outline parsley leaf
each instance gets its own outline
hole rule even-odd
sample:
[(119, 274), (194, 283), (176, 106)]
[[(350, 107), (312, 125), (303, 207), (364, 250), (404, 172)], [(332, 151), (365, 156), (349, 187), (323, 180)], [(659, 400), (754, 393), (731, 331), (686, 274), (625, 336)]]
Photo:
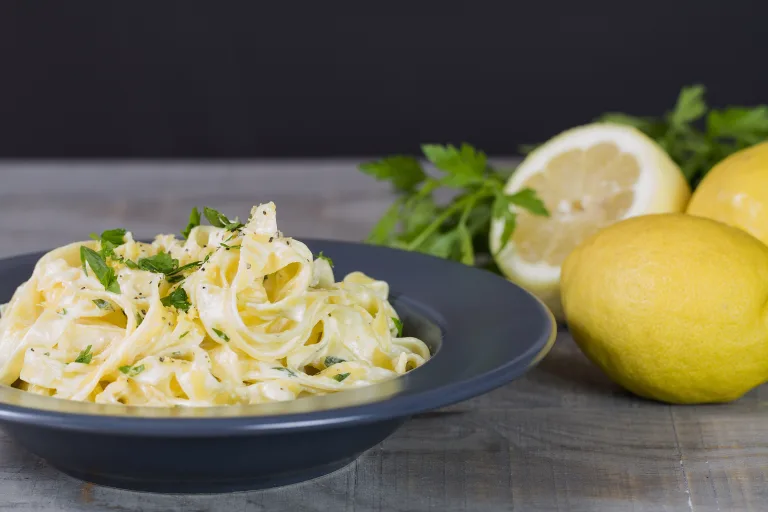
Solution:
[(399, 217), (402, 201), (397, 199), (389, 208), (372, 229), (366, 240), (368, 242), (374, 244), (384, 244), (392, 239), (392, 234), (399, 222)]
[(174, 307), (185, 312), (186, 314), (191, 306), (186, 291), (182, 287), (178, 287), (167, 296), (161, 299), (162, 304), (167, 307)]
[(403, 325), (402, 321), (398, 318), (396, 317), (392, 317), (392, 319), (396, 328), (397, 332), (397, 337), (402, 337), (403, 329)]
[(325, 260), (332, 268), (334, 266), (333, 261), (330, 257), (324, 255), (322, 251), (321, 251), (318, 256), (317, 259), (321, 260)]
[(406, 192), (411, 191), (419, 184), (425, 180), (426, 175), (421, 165), (416, 158), (408, 156), (398, 155), (394, 155), (377, 161), (360, 164), (358, 167), (360, 171), (373, 177), (379, 180), (387, 180), (391, 182), (396, 190)]
[(444, 185), (456, 188), (462, 188), (468, 185), (475, 184), (483, 181), (487, 166), (487, 159), (486, 154), (465, 143), (459, 148), (452, 145), (442, 145), (428, 144), (422, 145), (422, 150), (426, 157), (431, 162), (440, 170), (448, 174), (440, 181)]
[(516, 226), (516, 213), (510, 209), (511, 202), (509, 196), (506, 196), (501, 193), (497, 195), (493, 205), (493, 218), (502, 219), (504, 223), (504, 229), (500, 238), (501, 244), (497, 252), (497, 254), (503, 250), (509, 242)]
[(111, 243), (114, 247), (119, 246), (125, 243), (124, 239), (126, 232), (126, 230), (122, 228), (117, 228), (115, 229), (107, 230), (98, 235), (92, 232), (89, 236), (93, 239), (102, 242), (102, 243), (107, 242)]
[(112, 311), (114, 310), (110, 302), (103, 299), (93, 299), (93, 303), (98, 307), (103, 310), (107, 310)]
[(694, 86), (684, 87), (679, 94), (678, 99), (673, 111), (668, 116), (669, 122), (673, 127), (680, 128), (702, 117), (707, 112), (707, 106), (703, 99), (704, 95), (705, 89), (702, 85), (692, 85)]
[(212, 328), (215, 334), (226, 342), (227, 342), (231, 341), (228, 335), (222, 331), (216, 328)]
[(334, 376), (333, 375), (333, 379), (339, 382), (340, 382), (344, 381), (348, 376), (349, 378), (350, 373), (342, 373)]
[(230, 246), (223, 242), (222, 241), (219, 245), (227, 250), (233, 249), (237, 249), (241, 247), (241, 245)]
[(160, 252), (153, 256), (139, 259), (137, 263), (139, 269), (155, 273), (170, 274), (175, 272), (178, 268), (179, 261), (166, 252)]
[(180, 232), (186, 240), (187, 240), (192, 229), (200, 225), (201, 218), (200, 213), (197, 207), (193, 207), (189, 216), (188, 223), (186, 227)]
[(335, 364), (345, 362), (345, 360), (334, 356), (327, 356), (324, 361), (324, 366), (329, 367)]
[(74, 362), (79, 363), (86, 364), (90, 364), (92, 360), (93, 355), (91, 351), (93, 345), (88, 345), (85, 349), (81, 351), (77, 357)]
[(168, 275), (174, 275), (183, 272), (192, 268), (201, 266), (204, 263), (199, 261), (195, 261), (187, 264), (183, 266), (179, 267), (172, 271), (167, 274)]
[(145, 370), (145, 367), (143, 364), (136, 366), (127, 365), (119, 367), (119, 371), (129, 377), (134, 377), (141, 373)]
[(227, 219), (227, 216), (212, 208), (204, 207), (204, 215), (212, 226), (225, 229), (230, 231), (235, 230), (243, 226), (236, 217), (234, 220)]
[(510, 203), (524, 208), (535, 215), (544, 216), (549, 216), (550, 214), (543, 202), (532, 188), (525, 188), (511, 195), (507, 195), (506, 198)]
[(716, 138), (725, 137), (732, 138), (746, 144), (751, 145), (763, 141), (768, 133), (768, 106), (764, 105), (751, 109), (735, 107), (718, 111), (714, 110), (709, 113), (707, 120), (707, 131), (710, 136)]
[(119, 294), (121, 291), (114, 270), (108, 266), (104, 257), (86, 246), (80, 246), (80, 256), (84, 271), (86, 268), (86, 261), (97, 278), (107, 291)]
[[(546, 208), (533, 191), (525, 190), (507, 197), (504, 193), (504, 185), (510, 173), (494, 169), (488, 162), (486, 154), (467, 143), (458, 146), (450, 145), (426, 144), (421, 147), (424, 155), (443, 175), (437, 180), (423, 174), (406, 186), (395, 181), (395, 177), (408, 175), (416, 160), (405, 157), (395, 157), (359, 166), (360, 170), (377, 178), (392, 181), (399, 196), (372, 229), (366, 242), (421, 252), (471, 265), (488, 258), (490, 252), (488, 238), (492, 219), (501, 215), (507, 227), (507, 235), (511, 236), (514, 226), (514, 211), (509, 211), (512, 205), (539, 215), (546, 215)], [(446, 204), (439, 204), (433, 198), (442, 186), (460, 190)]]
[(182, 339), (189, 334), (189, 331), (186, 331), (178, 337), (180, 338), (178, 339)]

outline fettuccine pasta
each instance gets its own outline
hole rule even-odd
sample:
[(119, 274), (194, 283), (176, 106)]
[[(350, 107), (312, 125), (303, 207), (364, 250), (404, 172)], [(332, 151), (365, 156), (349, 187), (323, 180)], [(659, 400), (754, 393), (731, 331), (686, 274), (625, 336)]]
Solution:
[(388, 284), (355, 271), (336, 283), (330, 259), (321, 254), (317, 259), (302, 242), (283, 236), (277, 229), (274, 204), (255, 206), (245, 226), (207, 207), (204, 214), (213, 225), (201, 226), (198, 210), (194, 209), (184, 240), (161, 234), (150, 244), (135, 241), (130, 233), (120, 229), (103, 232), (96, 240), (71, 244), (51, 251), (39, 260), (30, 279), (18, 288), (10, 302), (2, 307), (0, 322), (0, 383), (38, 394), (80, 401), (156, 406), (204, 406), (274, 402), (341, 391), (391, 379), (423, 364), (431, 356), (428, 347), (419, 339), (402, 336), (399, 317), (388, 301)]

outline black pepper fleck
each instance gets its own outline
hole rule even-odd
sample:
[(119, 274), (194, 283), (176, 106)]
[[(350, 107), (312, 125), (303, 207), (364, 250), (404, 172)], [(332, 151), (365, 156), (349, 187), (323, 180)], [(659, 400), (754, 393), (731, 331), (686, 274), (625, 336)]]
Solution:
[(147, 311), (144, 309), (141, 310), (142, 314), (146, 315)]
[(246, 266), (247, 269), (251, 269), (251, 264), (249, 263), (247, 263)]
[(269, 243), (273, 242), (273, 239), (275, 238), (271, 237), (270, 237), (268, 241)]
[(267, 212), (266, 211), (262, 211), (263, 215), (267, 215)]
[(160, 362), (164, 362), (165, 360), (165, 358), (164, 357), (160, 357), (159, 360)]

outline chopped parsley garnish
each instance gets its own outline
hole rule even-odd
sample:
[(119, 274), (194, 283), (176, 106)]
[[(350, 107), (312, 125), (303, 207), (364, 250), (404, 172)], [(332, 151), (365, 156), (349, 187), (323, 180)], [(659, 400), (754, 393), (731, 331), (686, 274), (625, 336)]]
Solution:
[(126, 230), (122, 228), (113, 229), (102, 232), (100, 236), (95, 233), (91, 233), (90, 236), (93, 239), (102, 242), (102, 243), (107, 242), (111, 243), (114, 247), (119, 246), (125, 243), (124, 237), (126, 233)]
[(187, 331), (180, 335), (179, 339), (182, 339), (189, 334), (189, 331)]
[(172, 258), (167, 252), (161, 252), (153, 256), (139, 259), (136, 268), (150, 272), (164, 274), (170, 283), (176, 283), (186, 278), (181, 273), (187, 270), (201, 266), (203, 262), (197, 261), (189, 263), (180, 267), (178, 259)]
[(338, 374), (333, 377), (335, 381), (341, 382), (347, 378), (348, 376), (349, 378), (350, 373), (340, 373), (342, 374)]
[(397, 330), (397, 337), (401, 337), (403, 332), (403, 324), (401, 320), (395, 317), (391, 317), (394, 323)]
[(91, 364), (93, 354), (91, 353), (92, 345), (88, 345), (85, 349), (81, 351), (75, 360), (74, 363)]
[(212, 328), (212, 329), (216, 335), (225, 341), (228, 342), (231, 340), (227, 334), (220, 330), (216, 328)]
[(241, 247), (241, 245), (237, 245), (233, 246), (228, 245), (221, 241), (220, 246), (223, 247), (228, 250), (232, 249), (236, 249)]
[(119, 367), (119, 371), (129, 377), (133, 377), (136, 376), (145, 370), (145, 367), (143, 364), (136, 366), (127, 365)]
[(107, 230), (98, 235), (94, 233), (89, 234), (91, 238), (100, 242), (101, 248), (99, 253), (104, 259), (111, 258), (115, 259), (119, 261), (123, 261), (123, 257), (117, 256), (114, 252), (115, 248), (125, 243), (125, 238), (126, 230), (122, 228), (117, 228), (115, 229)]
[(101, 309), (103, 310), (107, 310), (112, 311), (114, 310), (110, 302), (103, 299), (93, 299), (93, 303)]
[(67, 314), (67, 310), (66, 308), (62, 308), (58, 313), (63, 316)]
[(328, 367), (332, 366), (332, 365), (340, 363), (345, 362), (345, 360), (334, 356), (327, 356), (324, 361), (325, 366)]
[(137, 327), (141, 325), (144, 319), (144, 318), (138, 311), (136, 314), (136, 321)]
[(232, 231), (240, 228), (244, 226), (242, 223), (240, 223), (237, 217), (233, 220), (230, 220), (227, 216), (212, 208), (204, 207), (204, 214), (212, 226), (225, 229), (225, 230)]
[(119, 294), (121, 291), (114, 270), (106, 264), (105, 257), (85, 246), (80, 246), (80, 256), (84, 271), (87, 276), (86, 261), (91, 268), (97, 278), (107, 291)]
[(172, 292), (167, 296), (161, 299), (161, 303), (165, 306), (168, 307), (172, 306), (187, 313), (191, 305), (186, 292), (183, 288), (179, 287)]
[(139, 267), (137, 263), (129, 259), (123, 259), (122, 261), (125, 263), (128, 268), (133, 269), (139, 269)]
[(151, 257), (140, 258), (138, 261), (138, 268), (149, 272), (167, 274), (172, 273), (178, 269), (178, 260), (171, 257), (171, 255), (165, 252), (161, 252)]
[(330, 257), (324, 255), (323, 251), (321, 251), (318, 256), (317, 259), (323, 260), (327, 261), (330, 266), (332, 267), (334, 266), (333, 261)]
[(202, 262), (198, 261), (194, 261), (183, 266), (177, 268), (169, 273), (168, 274), (168, 275), (172, 275), (180, 273), (192, 268), (201, 266)]
[(185, 229), (180, 232), (187, 240), (192, 229), (200, 225), (201, 218), (200, 213), (197, 207), (193, 207), (190, 214), (189, 218), (188, 223)]
[(289, 374), (289, 376), (294, 377), (296, 376), (296, 373), (292, 370), (288, 368), (282, 367), (273, 367), (272, 369), (285, 372)]

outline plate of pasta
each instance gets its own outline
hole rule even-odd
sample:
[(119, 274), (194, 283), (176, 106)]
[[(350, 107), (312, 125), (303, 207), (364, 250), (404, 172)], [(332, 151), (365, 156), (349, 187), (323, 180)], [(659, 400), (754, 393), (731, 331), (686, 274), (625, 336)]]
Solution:
[(270, 487), (301, 481), (337, 470), (389, 435), (410, 416), (479, 395), (522, 375), (546, 354), (554, 340), (555, 324), (547, 308), (525, 291), (493, 274), (425, 255), (363, 244), (290, 238), (279, 231), (274, 203), (256, 205), (243, 223), (211, 208), (194, 209), (180, 237), (160, 234), (152, 241), (135, 240), (130, 230), (115, 228), (47, 252), (0, 259), (0, 426), (20, 444), (70, 475), (100, 484), (157, 492), (219, 492)]

